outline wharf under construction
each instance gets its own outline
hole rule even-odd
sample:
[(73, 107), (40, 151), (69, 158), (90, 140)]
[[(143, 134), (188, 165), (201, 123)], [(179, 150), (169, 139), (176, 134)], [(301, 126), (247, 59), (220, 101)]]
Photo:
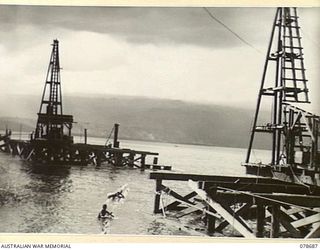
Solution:
[[(72, 133), (72, 127), (74, 120), (72, 115), (65, 115), (63, 111), (62, 96), (60, 74), (59, 45), (58, 40), (54, 40), (52, 46), (53, 46), (43, 92), (35, 131), (30, 134), (30, 140), (16, 140), (11, 138), (11, 131), (6, 129), (5, 134), (0, 136), (0, 150), (7, 153), (21, 157), (22, 159), (35, 165), (44, 166), (84, 165), (92, 164), (98, 166), (104, 163), (115, 166), (126, 166), (138, 168), (142, 170), (147, 169), (161, 169), (170, 170), (171, 166), (158, 165), (158, 153), (152, 152), (121, 148), (118, 138), (119, 128), (119, 124), (115, 124), (113, 130), (113, 144), (105, 145), (95, 145), (87, 143), (87, 129), (84, 130), (85, 139), (85, 143), (74, 143)], [(146, 156), (154, 156), (153, 162), (150, 164), (146, 164)]]
[[(320, 150), (319, 146), (320, 128), (320, 117), (298, 107), (299, 103), (310, 103), (304, 64), (304, 58), (297, 12), (296, 8), (286, 8), (277, 8), (265, 61), (255, 114), (246, 159), (243, 165), (252, 177), (223, 176), (168, 173), (162, 172), (150, 173), (150, 179), (156, 180), (156, 192), (154, 204), (154, 213), (161, 213), (165, 216), (177, 219), (190, 215), (205, 213), (207, 234), (221, 233), (226, 236), (226, 228), (231, 227), (241, 236), (246, 238), (267, 237), (276, 238), (280, 237), (299, 238), (320, 238)], [(254, 140), (258, 133), (270, 134), (271, 140), (271, 156), (270, 163), (251, 162), (251, 154), (254, 144)], [(262, 101), (268, 98), (272, 104), (271, 113), (271, 121), (264, 124), (259, 124), (259, 114)], [(171, 185), (178, 181), (188, 183), (188, 195), (181, 194)], [(164, 205), (163, 199), (169, 197), (172, 202)]]

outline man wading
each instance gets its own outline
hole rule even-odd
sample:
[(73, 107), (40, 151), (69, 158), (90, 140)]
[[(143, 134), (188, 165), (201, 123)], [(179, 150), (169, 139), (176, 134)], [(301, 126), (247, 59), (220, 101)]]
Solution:
[(98, 215), (98, 219), (104, 219), (110, 217), (114, 217), (112, 213), (112, 212), (107, 211), (107, 205), (105, 204), (103, 204), (102, 209)]

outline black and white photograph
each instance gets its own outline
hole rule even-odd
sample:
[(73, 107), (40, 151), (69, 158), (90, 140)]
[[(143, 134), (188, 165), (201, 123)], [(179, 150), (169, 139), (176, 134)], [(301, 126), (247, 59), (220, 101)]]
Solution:
[(241, 239), (313, 239), (320, 237), (320, 8), (307, 6), (244, 7), (234, 6), (91, 6), (0, 4), (0, 234), (24, 234), (99, 235), (105, 237), (113, 235), (200, 237), (210, 239), (232, 238)]

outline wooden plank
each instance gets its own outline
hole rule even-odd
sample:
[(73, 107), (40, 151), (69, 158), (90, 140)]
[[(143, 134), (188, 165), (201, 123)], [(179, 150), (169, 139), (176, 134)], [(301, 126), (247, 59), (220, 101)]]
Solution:
[(293, 227), (297, 228), (311, 224), (315, 223), (320, 221), (320, 213), (318, 213), (313, 215), (312, 215), (299, 220), (295, 221), (291, 223)]
[[(286, 230), (291, 233), (292, 237), (299, 238), (302, 236), (301, 232), (294, 227), (293, 227), (291, 223), (295, 220), (290, 216), (290, 215), (286, 213), (286, 211), (291, 210), (293, 211), (293, 209), (289, 209), (287, 210), (282, 207), (281, 206), (279, 213), (279, 220), (281, 224), (284, 228)], [(270, 213), (271, 212), (272, 212), (271, 208), (269, 207), (267, 211)], [(271, 217), (271, 214), (270, 215)]]
[(301, 232), (294, 227), (293, 227), (291, 223), (294, 220), (291, 217), (281, 210), (280, 209), (279, 216), (280, 214), (279, 218), (280, 222), (285, 229), (289, 232), (290, 232), (292, 236), (296, 238), (300, 238), (301, 236)]
[(164, 191), (165, 192), (175, 198), (179, 200), (180, 202), (181, 200), (184, 201), (186, 203), (193, 204), (189, 199), (185, 199), (184, 197), (173, 190), (163, 185), (162, 184), (160, 190)]
[(286, 210), (285, 208), (281, 207), (281, 210), (287, 214), (287, 215), (291, 215), (305, 211), (304, 210), (304, 209), (296, 207), (291, 208)]
[(305, 239), (312, 238), (320, 238), (320, 223), (314, 223), (312, 230), (305, 236)]
[(245, 177), (233, 176), (225, 176), (211, 175), (189, 174), (176, 173), (160, 172), (161, 171), (157, 172), (150, 173), (149, 178), (152, 179), (172, 180), (181, 181), (186, 181), (190, 180), (197, 181), (203, 181), (212, 182), (219, 181), (235, 183), (238, 182), (245, 184), (251, 183), (270, 184), (277, 184), (294, 185), (298, 185), (290, 182), (286, 182), (279, 180), (268, 178)]
[(275, 203), (303, 208), (303, 209), (314, 212), (312, 208), (316, 207), (320, 207), (320, 196), (306, 195), (288, 194), (284, 194), (278, 193), (280, 194), (260, 193), (254, 193), (234, 190), (232, 189), (221, 187), (217, 188), (226, 191), (230, 191), (228, 192), (217, 192), (217, 195), (223, 197), (227, 198), (227, 196), (231, 196), (231, 200), (232, 198), (234, 199), (235, 194), (242, 194), (245, 196), (249, 196), (261, 199), (262, 200), (268, 201), (270, 204)]
[[(249, 210), (252, 205), (252, 203), (248, 202), (250, 203), (247, 203), (241, 207), (241, 208), (236, 211), (235, 210), (235, 214), (236, 214), (240, 215), (244, 213), (248, 210)], [(221, 222), (216, 229), (216, 231), (221, 232), (222, 232), (222, 231), (225, 227), (229, 225), (228, 221), (225, 220)]]
[(180, 202), (183, 204), (184, 204), (189, 207), (191, 207), (197, 209), (201, 211), (204, 211), (205, 213), (215, 217), (219, 219), (221, 219), (221, 216), (218, 214), (211, 212), (207, 210), (203, 210), (203, 207), (199, 207), (199, 206), (188, 203), (182, 200), (180, 200), (176, 198)]
[(246, 238), (256, 238), (254, 234), (247, 229), (240, 221), (231, 214), (222, 206), (214, 201), (209, 197), (207, 196), (206, 192), (198, 188), (197, 183), (189, 179), (188, 183), (191, 189), (197, 193), (203, 200), (225, 219), (229, 222), (229, 224), (233, 226), (238, 232)]
[[(295, 184), (294, 185), (290, 184), (289, 185), (285, 184), (275, 183), (276, 184), (262, 183), (255, 183), (255, 182), (244, 185), (241, 181), (234, 183), (235, 182), (221, 181), (217, 181), (213, 182), (206, 182), (205, 189), (208, 193), (211, 187), (215, 188), (218, 186), (240, 191), (251, 191), (257, 193), (278, 193), (301, 194), (311, 194), (309, 187), (305, 185)], [(312, 195), (320, 195), (320, 187), (317, 187), (313, 190), (312, 188)]]
[[(177, 206), (181, 204), (181, 202), (179, 201), (175, 201), (166, 206), (166, 210), (174, 210)], [(185, 198), (182, 200), (188, 200), (196, 196), (197, 194), (196, 192), (192, 192), (182, 197)]]
[[(189, 207), (181, 211), (176, 214), (176, 218), (181, 218), (185, 216), (195, 212), (196, 212), (197, 210), (198, 212), (200, 207), (194, 208), (196, 207)], [(204, 205), (201, 209), (203, 210), (205, 208)]]
[(236, 214), (234, 210), (230, 208), (230, 206), (225, 203), (226, 202), (219, 200), (214, 201), (219, 204), (222, 207), (230, 214), (234, 217), (234, 219), (238, 220), (246, 229), (252, 233), (253, 233), (253, 232), (249, 225), (245, 222), (241, 216), (238, 215), (240, 214)]

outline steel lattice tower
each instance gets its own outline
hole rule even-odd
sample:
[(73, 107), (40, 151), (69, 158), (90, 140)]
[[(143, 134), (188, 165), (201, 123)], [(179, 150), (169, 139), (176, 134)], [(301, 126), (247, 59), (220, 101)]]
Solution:
[[(71, 133), (73, 118), (71, 115), (63, 115), (62, 95), (61, 88), (60, 68), (59, 55), (59, 44), (58, 40), (54, 40), (52, 46), (53, 46), (46, 78), (45, 86), (43, 91), (41, 103), (38, 115), (38, 119), (35, 134), (35, 139), (46, 139), (52, 141), (63, 141), (68, 142), (72, 141)], [(65, 135), (64, 127), (68, 131)]]
[[(320, 169), (320, 157), (318, 141), (319, 135), (319, 117), (296, 107), (297, 103), (309, 103), (307, 83), (305, 72), (303, 48), (301, 42), (300, 28), (298, 22), (298, 17), (296, 8), (286, 8), (277, 8), (273, 25), (264, 67), (257, 103), (246, 160), (244, 165), (249, 166), (254, 139), (256, 133), (266, 133), (271, 134), (272, 140), (271, 148), (272, 152), (270, 166), (274, 166), (282, 164), (292, 167), (303, 166), (315, 170)], [(259, 116), (262, 100), (268, 99), (272, 102), (271, 115), (271, 121), (263, 125), (258, 124), (259, 120)], [(296, 158), (298, 150), (302, 156), (303, 160), (298, 162)]]

